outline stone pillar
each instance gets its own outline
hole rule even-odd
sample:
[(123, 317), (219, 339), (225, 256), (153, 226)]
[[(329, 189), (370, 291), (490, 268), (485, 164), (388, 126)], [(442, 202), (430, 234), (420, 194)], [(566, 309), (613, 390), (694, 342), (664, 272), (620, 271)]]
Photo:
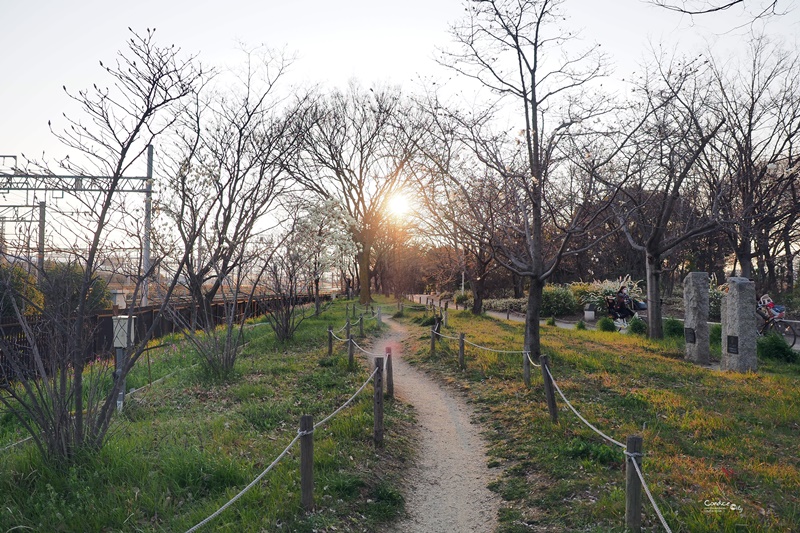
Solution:
[(728, 279), (728, 292), (725, 298), (724, 313), (722, 317), (722, 346), (721, 369), (728, 371), (744, 372), (757, 370), (757, 358), (756, 351), (757, 329), (755, 308), (756, 304), (755, 283), (746, 278), (733, 277)]
[(709, 307), (709, 275), (704, 272), (690, 272), (684, 280), (684, 299), (685, 319), (684, 324), (685, 346), (685, 359), (698, 364), (708, 365), (710, 361), (710, 350), (708, 321)]

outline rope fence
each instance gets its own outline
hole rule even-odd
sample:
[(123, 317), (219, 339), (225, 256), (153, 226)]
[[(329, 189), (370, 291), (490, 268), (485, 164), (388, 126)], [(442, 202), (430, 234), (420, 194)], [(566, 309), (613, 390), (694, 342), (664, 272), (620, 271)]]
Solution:
[[(643, 488), (664, 529), (668, 533), (672, 532), (644, 479), (641, 468), (642, 455), (641, 450), (642, 440), (640, 436), (629, 436), (627, 445), (609, 436), (587, 420), (571, 403), (553, 378), (546, 355), (540, 356), (541, 364), (535, 363), (529, 351), (501, 350), (480, 345), (465, 339), (465, 334), (461, 333), (457, 336), (443, 334), (439, 330), (442, 324), (438, 319), (431, 329), (431, 356), (435, 355), (436, 338), (459, 341), (459, 367), (465, 370), (464, 355), (465, 344), (489, 352), (501, 354), (523, 354), (523, 360), (526, 385), (530, 386), (529, 367), (541, 368), (548, 409), (553, 422), (557, 422), (558, 410), (555, 397), (555, 391), (580, 421), (608, 442), (622, 448), (626, 461), (632, 467), (626, 468), (626, 526), (635, 532), (641, 530), (641, 489)], [(442, 318), (446, 318), (445, 312)]]
[[(641, 448), (642, 441), (641, 437), (635, 436), (628, 437), (628, 443), (625, 444), (609, 436), (588, 421), (572, 404), (566, 397), (553, 377), (548, 364), (546, 356), (543, 356), (542, 368), (546, 386), (549, 382), (576, 417), (594, 432), (607, 441), (623, 449), (627, 465), (632, 465), (637, 477), (638, 483), (631, 483), (633, 476), (628, 475), (626, 485), (626, 526), (637, 532), (641, 527), (641, 498), (640, 493), (642, 486), (657, 515), (663, 527), (667, 533), (672, 533), (648, 487), (641, 470), (640, 462), (642, 457)], [(626, 472), (632, 472), (631, 468), (626, 468)], [(550, 397), (547, 404), (551, 403)]]
[[(382, 362), (380, 367), (376, 366), (375, 370), (372, 373), (354, 394), (343, 404), (333, 412), (322, 420), (312, 426), (310, 430), (305, 430), (301, 427), (297, 434), (294, 438), (268, 467), (263, 471), (249, 484), (237, 494), (208, 517), (196, 525), (189, 529), (186, 533), (193, 533), (212, 521), (261, 481), (265, 475), (277, 465), (283, 457), (285, 457), (294, 444), (303, 437), (312, 435), (316, 429), (322, 426), (344, 409), (345, 409), (382, 370)], [(301, 472), (305, 465), (301, 465)]]

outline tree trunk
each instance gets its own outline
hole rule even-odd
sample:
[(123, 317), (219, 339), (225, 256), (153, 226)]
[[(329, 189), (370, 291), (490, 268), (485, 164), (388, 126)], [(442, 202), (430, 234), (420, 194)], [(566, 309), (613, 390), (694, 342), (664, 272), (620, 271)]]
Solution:
[(359, 303), (363, 305), (367, 305), (371, 302), (370, 283), (370, 274), (369, 270), (370, 266), (370, 251), (371, 246), (366, 243), (362, 243), (364, 248), (359, 255), (359, 280), (360, 284)]
[(472, 313), (475, 315), (480, 315), (483, 311), (483, 302), (485, 294), (485, 281), (482, 277), (477, 280), (471, 280), (470, 284), (473, 292), (473, 300)]
[(647, 252), (646, 255), (646, 275), (647, 297), (648, 334), (650, 339), (659, 339), (663, 338), (662, 318), (662, 306), (660, 292), (661, 258), (659, 254)]
[(540, 354), (540, 337), (539, 324), (542, 300), (543, 288), (544, 283), (535, 278), (530, 278), (530, 284), (526, 312), (526, 318), (524, 344), (524, 350), (530, 353), (531, 357), (534, 361), (538, 361)]
[(314, 294), (315, 312), (315, 316), (319, 316), (321, 312), (321, 307), (320, 288), (319, 290), (320, 284), (320, 278), (315, 276), (314, 283)]

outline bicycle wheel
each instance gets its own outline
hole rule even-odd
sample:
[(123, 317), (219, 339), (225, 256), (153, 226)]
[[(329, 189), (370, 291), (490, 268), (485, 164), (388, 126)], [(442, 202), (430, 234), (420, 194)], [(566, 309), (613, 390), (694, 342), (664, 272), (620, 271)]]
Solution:
[(774, 321), (771, 325), (771, 329), (783, 336), (783, 337), (791, 348), (795, 345), (796, 341), (796, 334), (794, 329), (792, 325), (786, 322), (778, 320), (780, 321)]

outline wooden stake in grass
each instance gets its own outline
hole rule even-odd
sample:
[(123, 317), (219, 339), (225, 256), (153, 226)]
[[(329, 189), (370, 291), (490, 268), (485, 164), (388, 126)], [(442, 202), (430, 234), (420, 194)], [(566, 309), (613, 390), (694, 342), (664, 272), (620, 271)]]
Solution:
[(300, 464), (301, 486), (301, 504), (304, 510), (308, 512), (312, 511), (314, 507), (313, 490), (314, 486), (313, 471), (313, 417), (310, 415), (302, 415), (300, 422)]
[(626, 527), (633, 532), (639, 532), (641, 528), (642, 489), (639, 477), (634, 467), (630, 462), (635, 461), (641, 472), (641, 455), (643, 440), (642, 436), (628, 436), (626, 442), (626, 452), (631, 455), (626, 455), (626, 511), (625, 515), (626, 523)]
[(388, 398), (393, 398), (394, 392), (393, 378), (392, 359), (392, 348), (387, 346), (386, 349), (386, 393)]
[(348, 363), (350, 368), (354, 368), (354, 353), (355, 343), (352, 335), (348, 335)]
[(374, 433), (373, 438), (376, 446), (382, 446), (384, 434), (383, 417), (383, 375), (384, 357), (375, 357), (375, 367), (376, 371), (374, 377), (374, 404), (373, 408), (374, 416)]
[(431, 335), (430, 352), (430, 356), (433, 357), (435, 356), (435, 348), (436, 332), (435, 327), (431, 327)]
[(364, 316), (363, 312), (360, 316), (359, 325), (359, 336), (363, 338), (365, 336), (364, 333)]
[(332, 327), (333, 326), (329, 325), (327, 330), (328, 334), (328, 357), (332, 357), (333, 349), (333, 332)]
[(460, 332), (459, 337), (459, 367), (462, 371), (466, 369), (465, 360), (465, 334)]

